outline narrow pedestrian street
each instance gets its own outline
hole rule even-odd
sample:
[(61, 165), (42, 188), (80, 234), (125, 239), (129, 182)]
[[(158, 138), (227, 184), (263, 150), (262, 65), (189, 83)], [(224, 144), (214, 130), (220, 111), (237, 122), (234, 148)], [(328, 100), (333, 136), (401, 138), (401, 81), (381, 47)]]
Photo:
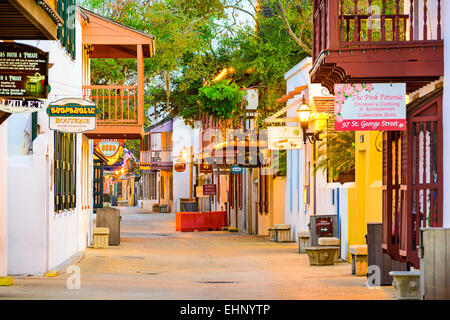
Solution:
[(394, 290), (391, 286), (378, 289), (370, 289), (365, 286), (365, 277), (350, 276), (350, 263), (342, 262), (332, 266), (309, 266), (307, 254), (299, 254), (297, 243), (276, 243), (268, 241), (267, 237), (245, 235), (240, 233), (218, 232), (175, 232), (175, 214), (152, 214), (140, 209), (123, 207), (121, 211), (121, 246), (98, 249), (88, 248), (84, 256), (78, 264), (81, 270), (81, 289), (69, 290), (65, 284), (70, 274), (62, 273), (56, 277), (16, 277), (14, 287), (0, 287), (0, 299), (175, 299), (376, 299), (393, 299)]

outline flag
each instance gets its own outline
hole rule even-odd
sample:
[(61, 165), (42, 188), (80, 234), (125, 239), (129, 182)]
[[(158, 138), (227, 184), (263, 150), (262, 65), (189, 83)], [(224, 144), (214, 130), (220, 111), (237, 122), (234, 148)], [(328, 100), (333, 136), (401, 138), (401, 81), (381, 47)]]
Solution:
[(126, 149), (124, 151), (124, 155), (123, 159), (124, 163), (129, 160), (129, 159), (131, 156), (130, 152)]

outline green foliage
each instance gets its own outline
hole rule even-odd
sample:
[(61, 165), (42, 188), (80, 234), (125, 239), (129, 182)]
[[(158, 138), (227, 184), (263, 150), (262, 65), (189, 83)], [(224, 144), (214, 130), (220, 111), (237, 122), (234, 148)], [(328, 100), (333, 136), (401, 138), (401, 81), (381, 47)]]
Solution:
[(240, 90), (238, 86), (234, 83), (230, 84), (226, 83), (229, 81), (220, 81), (209, 86), (205, 86), (199, 89), (198, 97), (202, 111), (218, 119), (230, 119), (234, 115), (238, 114), (244, 98), (245, 92)]
[[(156, 55), (151, 59), (146, 59), (144, 68), (145, 88), (145, 110), (168, 111), (173, 117), (181, 115), (187, 122), (192, 123), (197, 119), (200, 111), (198, 101), (202, 104), (202, 112), (210, 112), (216, 118), (229, 118), (237, 115), (235, 107), (238, 103), (236, 88), (258, 87), (259, 91), (258, 121), (262, 126), (265, 119), (283, 106), (276, 103), (277, 99), (286, 93), (284, 74), (308, 55), (290, 35), (280, 16), (277, 0), (266, 0), (261, 2), (269, 9), (257, 14), (247, 7), (243, 7), (244, 0), (159, 0), (147, 1), (125, 0), (83, 0), (80, 5), (124, 24), (155, 36), (156, 46)], [(312, 36), (312, 0), (280, 0), (293, 32), (299, 36), (306, 45), (310, 47)], [(111, 60), (94, 61), (92, 65), (92, 78), (97, 84), (120, 83), (136, 79), (135, 61)], [(214, 85), (212, 89), (203, 89), (203, 80), (211, 81), (222, 69), (232, 67), (236, 70), (233, 75), (228, 77), (233, 82), (220, 89)], [(237, 13), (253, 17), (257, 23), (257, 33), (254, 25), (242, 25), (236, 22)], [(225, 104), (216, 95), (229, 95)], [(146, 125), (150, 125), (152, 119), (146, 119)]]
[(327, 172), (334, 181), (338, 178), (339, 174), (354, 174), (355, 170), (355, 132), (351, 131), (345, 131), (341, 132), (334, 132), (330, 134), (319, 144), (318, 149), (317, 165), (316, 165), (314, 173), (320, 170), (323, 172)]

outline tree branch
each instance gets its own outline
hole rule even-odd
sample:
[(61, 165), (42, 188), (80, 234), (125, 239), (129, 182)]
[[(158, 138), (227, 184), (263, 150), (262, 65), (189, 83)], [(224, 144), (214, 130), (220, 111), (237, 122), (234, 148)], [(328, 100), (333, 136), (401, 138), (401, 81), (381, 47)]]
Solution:
[(304, 52), (310, 54), (308, 55), (312, 55), (312, 51), (311, 48), (306, 45), (300, 38), (296, 36), (291, 27), (287, 18), (286, 13), (283, 6), (282, 5), (280, 0), (277, 0), (277, 6), (279, 7), (281, 16), (282, 19), (289, 34), (294, 41), (301, 47)]

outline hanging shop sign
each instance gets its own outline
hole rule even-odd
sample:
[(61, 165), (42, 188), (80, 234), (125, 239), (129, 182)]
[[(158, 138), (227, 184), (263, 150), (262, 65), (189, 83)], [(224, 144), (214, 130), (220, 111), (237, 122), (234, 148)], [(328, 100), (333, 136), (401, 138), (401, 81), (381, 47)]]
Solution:
[(290, 127), (286, 126), (276, 126), (274, 127), (268, 127), (268, 146), (269, 150), (289, 150), (302, 149), (303, 143), (302, 135), (302, 131), (300, 127), (294, 126)]
[(39, 100), (14, 99), (0, 99), (0, 111), (11, 113), (28, 113), (42, 111), (45, 109), (43, 101)]
[(184, 172), (186, 168), (186, 164), (184, 163), (176, 163), (174, 166), (175, 171), (178, 172)]
[(209, 196), (216, 195), (216, 185), (214, 184), (205, 184), (207, 185), (203, 185), (202, 195), (203, 194), (205, 196)]
[(236, 174), (241, 174), (243, 171), (243, 167), (238, 166), (234, 165), (232, 167), (231, 165), (230, 171), (231, 173)]
[(66, 98), (54, 102), (49, 105), (47, 109), (47, 112), (49, 116), (49, 125), (51, 130), (67, 133), (78, 133), (95, 130), (96, 126), (96, 117), (98, 110), (96, 106), (93, 102), (77, 98)]
[(0, 42), (0, 97), (11, 98), (46, 99), (49, 91), (48, 84), (48, 53), (44, 52), (37, 48), (32, 46), (13, 42)]
[(213, 172), (213, 168), (212, 165), (205, 162), (201, 163), (199, 167), (200, 167), (200, 173), (202, 173), (206, 174), (211, 173)]
[(102, 140), (96, 140), (95, 139), (94, 144), (98, 146), (98, 150), (102, 153), (101, 154), (107, 158), (111, 158), (117, 155), (123, 142), (123, 140), (115, 139), (104, 139)]
[(406, 103), (405, 99), (406, 93), (406, 83), (385, 84), (375, 83), (374, 84), (369, 83), (365, 84), (335, 84), (335, 131), (402, 131), (406, 130)]

